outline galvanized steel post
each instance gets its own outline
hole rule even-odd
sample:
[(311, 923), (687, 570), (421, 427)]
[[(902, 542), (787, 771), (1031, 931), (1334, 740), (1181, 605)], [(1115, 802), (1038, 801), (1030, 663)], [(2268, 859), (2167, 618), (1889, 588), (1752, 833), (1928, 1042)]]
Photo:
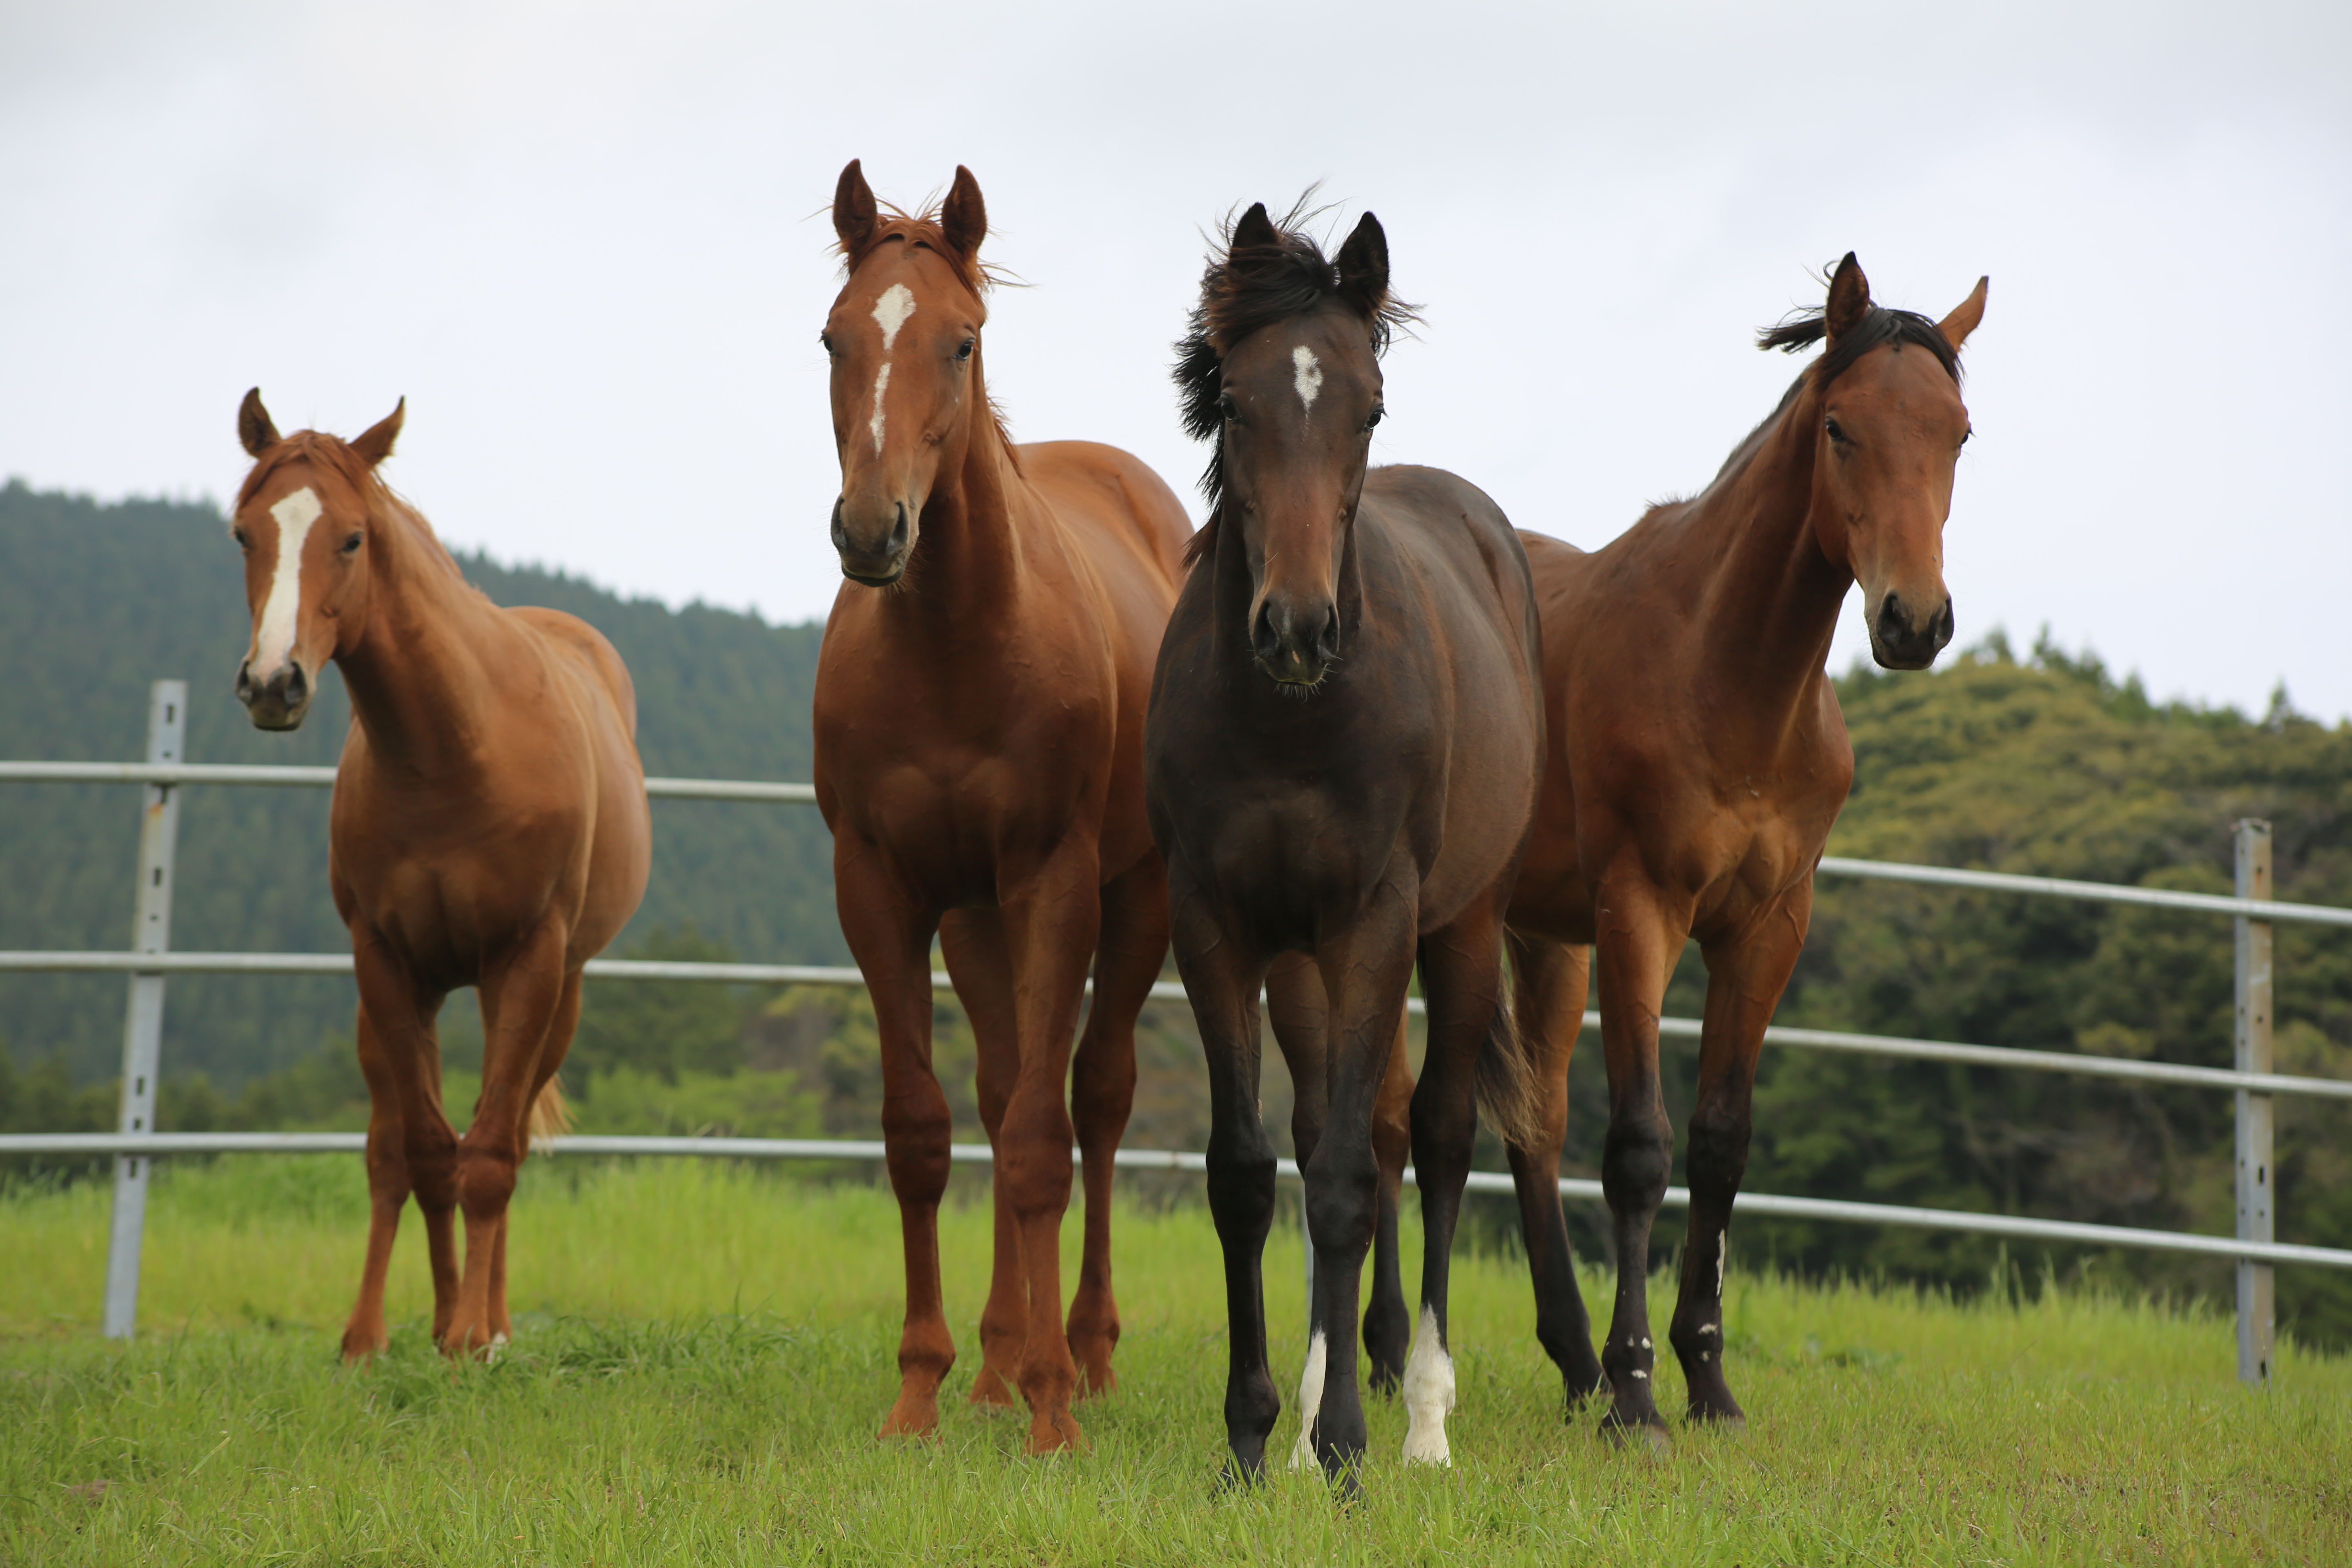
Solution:
[[(135, 1326), (144, 1213), (152, 1159), (138, 1153), (117, 1156), (103, 1323), (106, 1337), (128, 1339)], [(168, 951), (173, 864), (179, 802), (174, 785), (149, 784), (145, 790), (132, 942), (133, 951), (158, 953)], [(119, 1131), (125, 1136), (152, 1135), (165, 983), (162, 973), (139, 973), (129, 982)], [(161, 680), (152, 688), (147, 761), (152, 765), (182, 762), (187, 684), (178, 680)]]
[[(2242, 1072), (2271, 1073), (2273, 1069), (2273, 923), (2242, 917), (2235, 920), (2235, 1068)], [(2242, 1241), (2273, 1241), (2273, 1096), (2241, 1089), (2236, 1094), (2236, 1237)], [(2242, 1258), (2237, 1265), (2238, 1373), (2242, 1382), (2267, 1387), (2272, 1369), (2274, 1325), (2274, 1270), (2269, 1265)], [(2269, 900), (2273, 896), (2272, 830), (2268, 822), (2247, 818), (2235, 824), (2236, 893), (2242, 899)]]

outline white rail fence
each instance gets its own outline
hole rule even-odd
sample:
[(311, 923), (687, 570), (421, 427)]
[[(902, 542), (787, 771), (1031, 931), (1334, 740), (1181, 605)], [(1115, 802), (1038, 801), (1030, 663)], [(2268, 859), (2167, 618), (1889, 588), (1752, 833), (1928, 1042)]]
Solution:
[[(2278, 1243), (2273, 1201), (2273, 1107), (2278, 1095), (2352, 1100), (2352, 1082), (2272, 1072), (2272, 931), (2278, 921), (2352, 929), (2352, 910), (2273, 900), (2269, 825), (2248, 820), (2236, 825), (2237, 892), (2233, 897), (1834, 858), (1820, 862), (1824, 875), (2169, 910), (2232, 920), (2237, 960), (2233, 1069), (1773, 1026), (1765, 1039), (1779, 1046), (2224, 1090), (2236, 1096), (2236, 1234), (2227, 1237), (1743, 1192), (1738, 1211), (1758, 1216), (1930, 1228), (2084, 1246), (2134, 1247), (2236, 1260), (2237, 1331), (2241, 1379), (2267, 1384), (2274, 1341), (2273, 1268), (2280, 1264), (2352, 1268), (2352, 1251)], [(168, 942), (180, 789), (192, 784), (328, 788), (333, 768), (201, 765), (182, 760), (186, 684), (162, 680), (152, 687), (148, 756), (144, 763), (0, 763), (0, 782), (138, 784), (144, 795), (132, 945), (124, 952), (0, 951), (0, 972), (118, 973), (130, 975), (120, 1121), (117, 1132), (0, 1135), (0, 1154), (110, 1156), (117, 1161), (103, 1331), (122, 1338), (133, 1331), (148, 1175), (152, 1160), (175, 1154), (361, 1152), (363, 1133), (165, 1133), (153, 1129), (165, 983), (171, 973), (350, 974), (349, 954), (173, 952)], [(571, 1136), (553, 1141), (555, 1152), (586, 1155), (680, 1156), (765, 1160), (880, 1161), (880, 1142), (719, 1138)], [(587, 965), (591, 979), (862, 986), (856, 969), (824, 966), (599, 960)], [(814, 786), (797, 784), (656, 778), (646, 781), (653, 798), (814, 804)], [(1205, 1165), (1198, 1152), (1119, 1150), (1120, 1168), (1198, 1172)], [(1559, 1183), (1564, 1198), (1602, 1202), (1601, 1183), (1571, 1178)], [(1510, 1193), (1507, 1173), (1473, 1173), (1471, 1191)], [(1664, 1018), (1662, 1036), (1696, 1039), (1698, 1020)], [(987, 1145), (954, 1145), (955, 1161), (984, 1164), (993, 1157)], [(1181, 985), (1160, 984), (1155, 999), (1182, 1001)], [(1669, 1188), (1666, 1205), (1687, 1205), (1686, 1189)], [(1297, 1165), (1282, 1161), (1279, 1174), (1297, 1180)]]

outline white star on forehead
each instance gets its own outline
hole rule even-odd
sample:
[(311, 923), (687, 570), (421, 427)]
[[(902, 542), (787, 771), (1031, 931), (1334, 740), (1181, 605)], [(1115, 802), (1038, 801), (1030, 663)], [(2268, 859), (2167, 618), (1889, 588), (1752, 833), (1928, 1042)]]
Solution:
[(1324, 380), (1316, 354), (1305, 345), (1294, 347), (1292, 357), (1295, 367), (1295, 387), (1304, 405), (1310, 410)]

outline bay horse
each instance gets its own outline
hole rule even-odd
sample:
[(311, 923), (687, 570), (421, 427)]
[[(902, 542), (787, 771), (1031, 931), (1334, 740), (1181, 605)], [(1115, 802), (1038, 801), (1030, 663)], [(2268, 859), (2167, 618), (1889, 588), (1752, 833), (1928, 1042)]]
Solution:
[[(1960, 396), (1958, 353), (1984, 313), (1987, 279), (1942, 321), (1876, 305), (1851, 252), (1834, 268), (1824, 305), (1761, 333), (1761, 348), (1825, 348), (1698, 497), (1654, 507), (1627, 533), (1591, 554), (1536, 533), (1522, 534), (1541, 605), (1549, 733), (1534, 833), (1508, 910), (1519, 1026), (1531, 1043), (1542, 1093), (1537, 1137), (1508, 1141), (1538, 1307), (1538, 1338), (1561, 1370), (1571, 1405), (1603, 1387), (1611, 1394), (1604, 1431), (1663, 1445), (1646, 1300), (1650, 1233), (1671, 1169), (1673, 1131), (1660, 1098), (1657, 1024), (1665, 987), (1687, 938), (1698, 939), (1708, 975), (1687, 1168), (1691, 1205), (1670, 1337), (1685, 1377), (1690, 1418), (1738, 1425), (1745, 1418), (1724, 1377), (1722, 1295), (1730, 1213), (1747, 1162), (1754, 1077), (1764, 1032), (1791, 973), (1809, 924), (1814, 868), (1853, 780), (1853, 754), (1826, 665), (1836, 617), (1856, 582), (1874, 658), (1887, 668), (1926, 668), (1954, 633), (1941, 542), (1969, 416)], [(1611, 1105), (1601, 1175), (1612, 1217), (1618, 1283), (1610, 1331), (1596, 1362), (1556, 1188), (1570, 1058), (1581, 1026), (1594, 948)]]
[[(362, 1287), (341, 1343), (346, 1360), (364, 1360), (388, 1344), (382, 1299), (402, 1207), (413, 1194), (425, 1217), (435, 1296), (433, 1334), (447, 1354), (484, 1352), (512, 1333), (506, 1294), (507, 1208), (530, 1140), (561, 1130), (563, 1105), (556, 1079), (579, 1016), (583, 965), (617, 935), (643, 896), (649, 870), (650, 828), (630, 677), (606, 639), (576, 617), (544, 608), (500, 608), (468, 584), (427, 523), (377, 473), (404, 426), (404, 405), (351, 442), (311, 430), (281, 438), (256, 387), (238, 411), (239, 438), (255, 463), (236, 495), (231, 534), (243, 552), (253, 632), (236, 688), (257, 729), (298, 729), (328, 660), (339, 667), (353, 709), (331, 808), (330, 869), (332, 898), (352, 940), (358, 992), (357, 1049), (372, 1102), (366, 1150), (372, 1216)], [(462, 1139), (444, 1113), (436, 1018), (448, 993), (478, 985), (485, 1037), (481, 1095)], [(452, 1214), (464, 1209), (467, 1250), (461, 1279), (453, 1249)]]
[(1230, 1361), (1224, 1408), (1233, 1477), (1256, 1477), (1281, 1404), (1268, 1370), (1260, 1265), (1274, 1205), (1276, 1159), (1258, 1108), (1260, 987), (1283, 954), (1307, 954), (1327, 1008), (1319, 1070), (1293, 1074), (1322, 1104), (1320, 1136), (1302, 1155), (1315, 1270), (1298, 1454), (1352, 1487), (1367, 1438), (1356, 1373), (1355, 1307), (1382, 1188), (1374, 1113), (1397, 1054), (1398, 1024), (1416, 961), (1428, 1000), (1430, 1045), (1409, 1118), (1427, 1234), (1419, 1312), (1401, 1383), (1411, 1419), (1405, 1458), (1445, 1463), (1454, 1377), (1447, 1341), (1447, 1256), (1473, 1146), (1478, 1092), (1505, 1129), (1524, 1135), (1532, 1098), (1502, 978), (1503, 921), (1533, 810), (1543, 742), (1538, 624), (1523, 548), (1494, 501), (1456, 475), (1416, 466), (1368, 468), (1370, 434), (1383, 416), (1380, 354), (1411, 311), (1391, 297), (1385, 232), (1367, 213), (1335, 256), (1259, 204), (1243, 214), (1209, 265), (1176, 373), (1188, 430), (1216, 444), (1204, 484), (1212, 507), (1160, 650), (1145, 744), (1152, 833), (1168, 859), (1174, 951), (1205, 1047), (1213, 1099), (1207, 1185), (1226, 1271)]
[[(956, 1354), (941, 1304), (936, 1217), (950, 1168), (950, 1112), (931, 1065), (931, 947), (935, 932), (977, 1038), (979, 1108), (994, 1152), (995, 1258), (971, 1402), (1003, 1405), (1016, 1386), (1031, 1409), (1028, 1448), (1042, 1453), (1082, 1445), (1071, 1397), (1114, 1387), (1111, 1356), (1119, 1331), (1108, 1253), (1113, 1159), (1133, 1100), (1135, 1023), (1167, 952), (1165, 872), (1144, 820), (1140, 742), (1150, 676), (1190, 524), (1172, 490), (1133, 456), (1094, 443), (1011, 444), (987, 395), (983, 369), (985, 207), (977, 181), (961, 166), (938, 211), (919, 216), (881, 209), (855, 161), (840, 175), (832, 216), (847, 277), (824, 327), (842, 481), (830, 528), (844, 576), (823, 640), (814, 696), (814, 786), (834, 841), (841, 927), (874, 998), (884, 1075), (886, 1163), (901, 1213), (908, 1301), (898, 1352), (901, 1385), (882, 1436), (933, 1433), (939, 1388)], [(1084, 1262), (1065, 1327), (1057, 1237), (1071, 1190), (1074, 1117), (1086, 1191)], [(1074, 1060), (1072, 1040), (1090, 963), (1096, 990)]]

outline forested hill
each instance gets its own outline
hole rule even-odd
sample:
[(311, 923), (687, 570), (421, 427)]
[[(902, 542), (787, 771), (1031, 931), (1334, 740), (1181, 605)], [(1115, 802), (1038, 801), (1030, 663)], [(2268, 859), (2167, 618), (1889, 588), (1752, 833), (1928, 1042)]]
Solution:
[[(11, 482), (0, 489), (0, 759), (136, 761), (144, 755), (147, 691), (159, 677), (189, 681), (187, 761), (204, 763), (332, 764), (349, 721), (339, 678), (328, 677), (304, 729), (290, 735), (253, 731), (231, 689), (249, 630), (239, 558), (213, 504), (146, 501), (103, 505)], [(820, 627), (772, 627), (749, 615), (624, 599), (562, 574), (460, 557), (466, 574), (499, 604), (556, 606), (593, 623), (617, 646), (636, 683), (640, 750), (649, 773), (803, 781), (810, 776), (809, 715)], [(663, 802), (655, 806), (656, 850), (652, 887), (622, 949), (653, 931), (692, 926), (747, 960), (845, 963), (832, 905), (829, 838), (812, 807)], [(184, 797), (173, 942), (185, 950), (347, 952), (326, 888), (326, 791), (193, 788)], [(137, 845), (139, 794), (127, 787), (0, 784), (0, 948), (122, 948), (128, 937)], [(194, 977), (173, 982), (167, 1047), (173, 1070), (203, 1069), (228, 1085), (303, 1057), (351, 1027), (348, 982)], [(79, 1078), (110, 1074), (119, 1058), (123, 983), (119, 978), (0, 975), (0, 1037), (21, 1061), (64, 1048)]]

